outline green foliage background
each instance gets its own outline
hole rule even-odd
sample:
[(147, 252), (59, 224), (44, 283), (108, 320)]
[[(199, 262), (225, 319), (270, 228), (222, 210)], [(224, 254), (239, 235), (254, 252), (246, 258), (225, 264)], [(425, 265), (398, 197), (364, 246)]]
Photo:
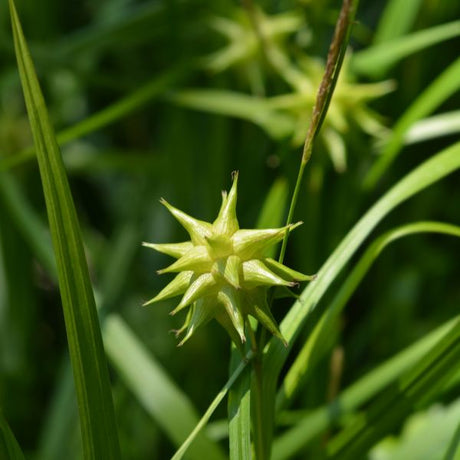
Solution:
[[(60, 2), (56, 0), (20, 1), (16, 4), (53, 123), (59, 138), (82, 233), (101, 320), (114, 313), (123, 319), (143, 346), (202, 414), (228, 378), (230, 343), (217, 324), (208, 325), (180, 350), (170, 330), (179, 327), (183, 319), (169, 317), (173, 301), (146, 308), (140, 306), (162, 288), (166, 281), (154, 272), (168, 263), (168, 258), (140, 246), (141, 241), (163, 242), (182, 241), (185, 235), (158, 202), (160, 196), (192, 215), (209, 221), (217, 214), (221, 190), (230, 188), (230, 171), (240, 170), (238, 209), (241, 227), (254, 227), (273, 183), (292, 192), (302, 152), (286, 138), (276, 139), (251, 121), (192, 109), (179, 101), (181, 91), (191, 88), (228, 90), (249, 93), (241, 73), (229, 71), (216, 74), (203, 66), (204, 59), (226, 43), (210, 26), (212, 16), (231, 17), (237, 5), (229, 0), (209, 1), (194, 0), (134, 1), (120, 0)], [(49, 243), (43, 195), (15, 59), (7, 2), (0, 2), (0, 408), (28, 458), (79, 458), (79, 429), (62, 312)], [(288, 425), (304, 414), (325, 404), (342, 389), (460, 312), (460, 241), (446, 236), (422, 234), (403, 239), (384, 251), (348, 303), (330, 338), (336, 345), (322, 358), (282, 419)], [(450, 134), (406, 145), (373, 188), (364, 187), (366, 176), (382, 148), (354, 122), (342, 137), (347, 147), (347, 169), (339, 173), (334, 169), (323, 142), (319, 142), (307, 169), (295, 216), (305, 224), (289, 238), (287, 265), (305, 273), (315, 273), (353, 225), (378, 198), (409, 171), (458, 139), (458, 91), (449, 96), (422, 117), (457, 111), (456, 127)], [(168, 423), (180, 425), (182, 414), (176, 407), (149, 410), (149, 399), (161, 398), (154, 384), (143, 400), (136, 397), (120, 361), (129, 361), (129, 355), (112, 358), (130, 347), (117, 336), (105, 346), (111, 350), (113, 393), (123, 459), (168, 458), (188, 430), (172, 440)], [(360, 82), (395, 80), (396, 90), (369, 103), (390, 129), (423, 92), (458, 56), (459, 40), (458, 36), (419, 49), (376, 76), (363, 72), (355, 77)], [(304, 21), (299, 32), (286, 41), (286, 51), (293, 61), (300, 51), (325, 59), (340, 4), (336, 1), (257, 1), (270, 14), (295, 10)], [(371, 235), (371, 240), (394, 227), (423, 219), (460, 224), (459, 176), (457, 172), (405, 203), (387, 217)], [(419, 1), (408, 2), (401, 16), (408, 33), (450, 22), (459, 17), (460, 7), (456, 2)], [(351, 45), (357, 51), (369, 48), (393, 2), (367, 1), (360, 5)], [(325, 444), (339, 427), (330, 427), (326, 434), (316, 437), (297, 458), (322, 458)], [(267, 66), (264, 67), (267, 95), (285, 94), (287, 85)], [(446, 414), (458, 407), (458, 382), (436, 397)], [(217, 410), (208, 434), (220, 439), (226, 411), (223, 404)], [(273, 313), (280, 321), (292, 302), (277, 302)], [(332, 287), (337, 289), (365, 249), (361, 250)], [(344, 353), (337, 377), (331, 370), (331, 357)], [(286, 215), (282, 198), (269, 214)], [(398, 437), (404, 425), (396, 423), (391, 432)], [(449, 426), (458, 425), (458, 409)], [(310, 333), (303, 330), (299, 343)]]

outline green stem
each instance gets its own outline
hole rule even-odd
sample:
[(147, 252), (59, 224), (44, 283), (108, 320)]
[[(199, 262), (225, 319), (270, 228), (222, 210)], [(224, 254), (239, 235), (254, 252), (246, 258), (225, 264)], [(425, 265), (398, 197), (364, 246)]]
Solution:
[[(310, 159), (312, 153), (314, 141), (324, 121), (337, 81), (350, 37), (351, 31), (359, 0), (344, 0), (342, 6), (328, 54), (325, 72), (318, 91), (303, 149), (302, 157), (296, 184), (291, 202), (286, 225), (292, 224), (294, 213), (306, 164)], [(280, 263), (284, 259), (289, 232), (289, 229), (284, 237), (279, 258)]]
[(254, 357), (252, 361), (253, 374), (252, 383), (252, 393), (253, 397), (252, 401), (254, 404), (251, 411), (252, 413), (252, 417), (254, 444), (255, 458), (258, 460), (268, 460), (268, 455), (265, 448), (266, 444), (265, 437), (265, 431), (263, 404), (263, 386), (262, 357), (260, 353), (261, 348), (258, 347), (254, 331), (250, 325), (248, 328), (251, 343), (251, 347)]

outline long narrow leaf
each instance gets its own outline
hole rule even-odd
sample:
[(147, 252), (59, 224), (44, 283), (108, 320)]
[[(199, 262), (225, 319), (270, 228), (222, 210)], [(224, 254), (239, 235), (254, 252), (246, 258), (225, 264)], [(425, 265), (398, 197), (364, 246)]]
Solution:
[[(63, 130), (56, 135), (57, 142), (61, 146), (96, 131), (121, 119), (134, 111), (139, 109), (163, 93), (169, 87), (185, 74), (185, 69), (181, 66), (154, 79), (136, 90), (131, 94), (70, 127)], [(0, 161), (0, 171), (4, 171), (21, 164), (34, 158), (35, 152), (35, 148), (28, 148), (17, 153), (16, 155), (5, 158)]]
[(448, 224), (436, 222), (418, 222), (400, 227), (390, 231), (375, 240), (368, 248), (341, 286), (339, 291), (310, 335), (287, 373), (277, 398), (278, 409), (284, 402), (292, 399), (306, 375), (324, 355), (333, 324), (336, 319), (380, 253), (391, 243), (401, 238), (420, 233), (438, 233), (460, 237), (460, 227)]
[(453, 325), (460, 318), (457, 317), (446, 323), (382, 364), (355, 382), (341, 393), (337, 398), (329, 404), (311, 412), (300, 420), (292, 427), (275, 440), (273, 451), (273, 460), (283, 460), (289, 458), (309, 443), (310, 441), (343, 418), (347, 417), (373, 398), (405, 371), (412, 366), (431, 349), (434, 345)]
[(328, 449), (331, 458), (343, 460), (348, 459), (362, 458), (370, 447), (396, 426), (412, 410), (421, 406), (435, 397), (449, 379), (455, 374), (460, 357), (460, 320), (456, 320), (454, 324), (450, 329), (435, 345), (428, 354), (422, 357), (415, 367), (404, 374), (393, 385), (350, 425), (335, 437), (331, 442)]
[(396, 124), (390, 139), (376, 162), (368, 173), (364, 181), (365, 188), (372, 188), (382, 176), (397, 156), (403, 146), (405, 135), (414, 123), (420, 119), (428, 115), (453, 94), (460, 89), (460, 57), (455, 62), (448, 67), (444, 72), (433, 81), (406, 111), (401, 117)]
[[(321, 299), (323, 295), (351, 257), (369, 234), (386, 215), (400, 204), (420, 191), (451, 173), (460, 167), (460, 143), (456, 143), (427, 161), (406, 176), (384, 195), (358, 222), (347, 235), (319, 271), (316, 279), (309, 284), (281, 323), (281, 330), (284, 336), (289, 342), (290, 346), (285, 348), (279, 340), (272, 339), (266, 350), (264, 362), (264, 382), (266, 386), (266, 406), (271, 407), (275, 394), (279, 373), (288, 355), (293, 342), (300, 331), (306, 319)], [(273, 414), (267, 414), (267, 423), (271, 423)]]
[[(440, 25), (389, 41), (383, 43), (378, 45), (369, 47), (353, 56), (351, 64), (353, 70), (361, 74), (377, 78), (382, 76), (402, 59), (416, 52), (423, 50), (440, 42), (460, 36), (460, 21), (454, 21), (449, 23)], [(405, 17), (404, 13), (399, 16)]]
[[(250, 419), (251, 407), (251, 372), (249, 368), (246, 368), (238, 380), (230, 389), (228, 399), (228, 422), (229, 440), (230, 460), (251, 460), (251, 423)], [(233, 345), (230, 369), (230, 375), (236, 370), (241, 361), (241, 354)]]
[[(383, 12), (380, 18), (374, 37), (373, 43), (377, 44), (389, 41), (395, 38), (406, 34), (411, 29), (423, 0), (389, 0), (386, 4)], [(400, 14), (402, 10), (404, 10), (404, 14)]]
[(81, 424), (84, 458), (115, 459), (120, 457), (117, 431), (108, 372), (96, 310), (95, 303), (82, 244), (78, 221), (63, 163), (35, 72), (21, 28), (13, 0), (9, 0), (16, 54), (27, 108), (35, 143), (57, 265), (70, 354), (73, 367)]

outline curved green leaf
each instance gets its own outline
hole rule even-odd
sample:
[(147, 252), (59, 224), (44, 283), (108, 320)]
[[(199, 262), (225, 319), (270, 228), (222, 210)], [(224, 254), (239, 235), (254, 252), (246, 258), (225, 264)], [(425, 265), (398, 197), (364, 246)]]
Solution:
[(446, 333), (459, 318), (459, 316), (441, 326), (404, 350), (391, 358), (355, 382), (339, 394), (337, 398), (329, 404), (311, 412), (301, 419), (292, 427), (275, 440), (273, 448), (273, 460), (283, 460), (291, 457), (316, 437), (342, 419), (347, 417), (369, 401), (421, 358), (426, 355), (429, 351)]
[[(353, 71), (358, 73), (376, 78), (382, 77), (392, 67), (404, 58), (416, 52), (423, 50), (428, 47), (449, 39), (460, 36), (460, 21), (454, 21), (449, 23), (437, 26), (408, 35), (367, 48), (357, 53), (353, 56), (351, 64)], [(399, 14), (400, 17), (405, 17), (405, 14)]]
[(383, 250), (391, 243), (403, 237), (421, 233), (438, 233), (460, 237), (460, 227), (449, 224), (434, 222), (418, 222), (400, 227), (390, 231), (378, 238), (371, 244), (343, 283), (340, 289), (303, 346), (287, 373), (277, 397), (277, 407), (280, 408), (284, 402), (292, 399), (305, 377), (322, 357), (326, 351), (331, 331), (336, 319), (347, 303), (374, 262)]
[(413, 123), (429, 114), (453, 94), (460, 89), (460, 57), (455, 62), (450, 65), (444, 72), (433, 81), (406, 111), (398, 121), (389, 140), (378, 159), (371, 168), (364, 180), (364, 187), (368, 188), (372, 188), (382, 176), (397, 156), (403, 146), (405, 135), (411, 127)]
[(265, 386), (264, 405), (267, 411), (265, 415), (266, 423), (273, 423), (273, 403), (279, 374), (295, 339), (307, 318), (321, 299), (323, 295), (348, 261), (369, 234), (386, 215), (404, 201), (420, 191), (451, 173), (460, 167), (460, 141), (439, 153), (418, 167), (395, 185), (360, 219), (320, 269), (315, 280), (310, 283), (290, 310), (280, 325), (283, 336), (289, 341), (289, 347), (285, 348), (280, 341), (272, 339), (265, 350), (264, 367), (264, 382)]

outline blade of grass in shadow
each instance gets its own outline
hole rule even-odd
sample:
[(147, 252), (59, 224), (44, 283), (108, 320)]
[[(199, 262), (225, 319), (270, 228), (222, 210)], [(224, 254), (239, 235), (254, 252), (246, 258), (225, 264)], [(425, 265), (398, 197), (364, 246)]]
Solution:
[(12, 431), (1, 410), (0, 411), (0, 458), (8, 460), (24, 460), (25, 458), (23, 453)]
[(108, 372), (96, 310), (95, 303), (82, 244), (78, 221), (69, 186), (59, 150), (35, 72), (21, 28), (13, 0), (9, 1), (15, 47), (19, 70), (36, 149), (58, 270), (59, 282), (70, 353), (73, 369), (79, 409), (84, 458), (111, 459), (120, 458), (119, 444)]
[[(104, 322), (104, 343), (111, 361), (128, 387), (134, 394), (146, 410), (168, 435), (175, 445), (179, 446), (198, 422), (198, 416), (188, 399), (165, 373), (118, 315), (110, 314)], [(200, 432), (188, 450), (187, 457), (191, 459), (201, 460), (205, 458), (221, 460), (225, 457), (218, 445), (212, 442)]]
[(405, 371), (412, 366), (430, 350), (439, 339), (445, 335), (459, 318), (459, 316), (438, 327), (438, 328), (404, 350), (377, 367), (344, 390), (336, 399), (326, 406), (321, 407), (309, 413), (291, 428), (275, 440), (273, 451), (273, 460), (284, 460), (291, 457), (319, 435), (342, 419), (347, 418), (361, 406), (367, 403)]
[[(406, 34), (411, 29), (416, 18), (423, 0), (389, 0), (386, 4), (383, 12), (380, 18), (374, 37), (373, 43), (377, 44), (389, 41), (395, 38)], [(400, 13), (404, 10), (404, 14)]]
[(299, 388), (304, 382), (306, 376), (324, 355), (327, 350), (327, 346), (335, 321), (381, 252), (391, 243), (401, 238), (420, 233), (436, 233), (460, 237), (460, 227), (454, 225), (437, 222), (417, 222), (394, 229), (377, 238), (368, 248), (341, 286), (338, 292), (306, 341), (287, 373), (277, 397), (277, 410), (290, 402)]
[[(328, 288), (361, 244), (382, 219), (391, 211), (403, 202), (420, 191), (451, 173), (460, 167), (460, 142), (442, 151), (407, 175), (388, 191), (355, 225), (323, 265), (317, 274), (317, 278), (309, 284), (291, 308), (281, 324), (280, 328), (283, 335), (289, 343), (287, 349), (279, 340), (271, 339), (265, 351), (264, 364), (264, 376), (266, 407), (273, 406), (279, 374), (287, 358), (293, 343), (308, 316), (316, 306)], [(273, 420), (274, 414), (267, 414), (267, 420)]]
[(421, 408), (438, 394), (449, 380), (458, 370), (457, 366), (460, 359), (460, 319), (457, 319), (444, 336), (416, 363), (414, 367), (401, 376), (374, 402), (368, 407), (364, 413), (360, 414), (341, 432), (332, 439), (328, 446), (328, 457), (340, 460), (362, 458), (368, 450), (373, 445), (391, 430), (395, 428), (412, 410)]
[(373, 188), (397, 156), (404, 144), (405, 135), (414, 123), (418, 120), (428, 115), (453, 94), (460, 89), (460, 57), (454, 62), (424, 90), (396, 123), (391, 136), (378, 159), (371, 168), (365, 178), (363, 185), (366, 188)]
[[(119, 120), (161, 95), (169, 88), (186, 75), (187, 71), (185, 65), (180, 65), (173, 69), (147, 83), (129, 95), (117, 101), (111, 105), (77, 123), (74, 125), (59, 132), (56, 137), (59, 145), (62, 146), (76, 139), (80, 138)], [(17, 153), (17, 154), (3, 158), (0, 162), (0, 172), (19, 165), (34, 158), (35, 152), (35, 147), (31, 147)]]
[[(375, 78), (380, 78), (401, 60), (410, 55), (434, 45), (453, 38), (460, 36), (460, 21), (455, 21), (444, 24), (420, 31), (370, 47), (353, 55), (351, 62), (351, 67), (354, 72)], [(400, 16), (406, 16), (401, 13)]]

